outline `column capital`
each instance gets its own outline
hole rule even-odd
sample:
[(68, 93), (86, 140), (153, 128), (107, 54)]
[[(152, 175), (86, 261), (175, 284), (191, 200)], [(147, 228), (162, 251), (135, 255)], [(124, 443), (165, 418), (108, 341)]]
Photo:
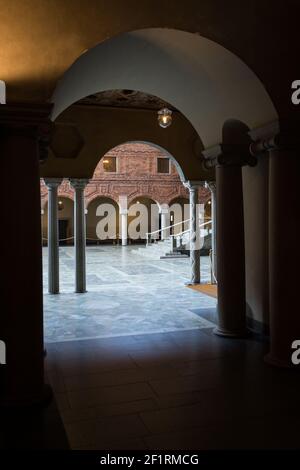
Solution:
[(71, 186), (76, 190), (84, 190), (88, 183), (89, 183), (89, 179), (83, 178), (70, 178), (70, 180), (69, 181)]
[(295, 151), (300, 149), (300, 144), (299, 123), (284, 121), (275, 121), (267, 125), (250, 131), (249, 134), (253, 141), (253, 142), (250, 146), (250, 151), (252, 155), (256, 156), (260, 154), (274, 150), (280, 150)]
[(0, 107), (0, 133), (2, 134), (15, 136), (17, 135), (28, 136), (36, 139), (38, 145), (39, 159), (42, 162), (46, 160), (48, 156), (48, 148), (52, 131), (54, 126), (53, 122), (49, 119), (53, 104), (47, 103), (33, 104), (17, 103), (11, 104), (2, 104)]
[(167, 204), (162, 204), (159, 208), (159, 213), (162, 214), (169, 214), (169, 205)]
[(63, 178), (44, 178), (44, 181), (48, 189), (54, 189), (59, 187), (63, 180)]
[(223, 143), (211, 148), (207, 149), (203, 151), (204, 161), (204, 165), (207, 170), (216, 166), (245, 166), (247, 165), (252, 166), (256, 166), (257, 160), (253, 154), (251, 153), (249, 144), (223, 144)]
[(0, 127), (10, 128), (14, 129), (33, 128), (38, 128), (43, 125), (51, 127), (52, 123), (50, 120), (50, 115), (53, 105), (48, 103), (41, 103), (37, 104), (27, 103), (14, 103), (10, 104), (2, 104), (0, 107)]
[(190, 191), (196, 190), (200, 188), (205, 186), (205, 182), (203, 181), (186, 181), (182, 183), (184, 184), (183, 185)]

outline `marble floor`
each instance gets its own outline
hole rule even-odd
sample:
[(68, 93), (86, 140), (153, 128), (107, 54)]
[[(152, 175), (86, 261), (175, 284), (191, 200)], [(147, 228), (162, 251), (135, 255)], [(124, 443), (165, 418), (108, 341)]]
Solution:
[[(135, 247), (129, 247), (101, 245), (87, 247), (87, 294), (74, 294), (74, 247), (60, 247), (60, 295), (49, 295), (47, 291), (47, 248), (43, 248), (44, 288), (45, 343), (65, 341), (152, 333), (211, 328), (217, 300), (187, 288), (185, 284), (189, 279), (190, 266), (189, 259), (172, 259), (168, 260), (147, 259), (133, 252)], [(210, 282), (209, 257), (201, 257), (201, 270), (202, 282)]]
[(52, 343), (48, 343), (46, 362), (47, 379), (52, 386), (70, 444), (71, 449), (92, 450), (166, 450), (263, 449), (298, 449), (300, 417), (299, 404), (300, 383), (298, 375), (294, 370), (272, 368), (264, 362), (264, 356), (268, 350), (268, 344), (254, 337), (243, 339), (230, 339), (215, 336), (210, 328), (199, 329)]

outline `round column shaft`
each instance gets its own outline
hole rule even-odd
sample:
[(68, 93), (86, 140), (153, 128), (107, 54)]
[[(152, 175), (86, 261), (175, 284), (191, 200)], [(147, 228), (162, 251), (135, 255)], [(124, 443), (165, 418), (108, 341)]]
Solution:
[(243, 195), (242, 180), (242, 169), (240, 164), (226, 164), (222, 165), (218, 164), (216, 168), (217, 196), (217, 205), (218, 209), (217, 216), (217, 262), (218, 284), (218, 326), (214, 332), (219, 335), (233, 337), (240, 337), (246, 335), (246, 311), (245, 288), (245, 258), (244, 235)]
[(200, 284), (201, 280), (200, 271), (200, 250), (201, 246), (200, 239), (199, 214), (198, 197), (198, 188), (203, 183), (198, 183), (189, 181), (184, 185), (189, 189), (190, 207), (190, 252), (191, 274), (191, 278), (190, 285)]
[[(300, 339), (300, 318), (298, 305), (299, 301), (299, 261), (298, 247), (299, 241), (299, 203), (298, 182), (300, 171), (299, 155), (297, 151), (275, 149), (270, 151), (269, 170), (269, 298), (270, 320), (270, 351), (265, 360), (273, 365), (287, 367), (293, 366), (292, 355), (295, 350), (291, 347), (293, 342)], [(299, 368), (299, 364), (294, 366)]]
[(121, 218), (121, 230), (122, 246), (127, 246), (128, 240), (128, 210), (123, 210), (120, 212)]
[(216, 226), (216, 213), (217, 209), (216, 192), (216, 183), (214, 182), (209, 182), (208, 185), (209, 188), (211, 193), (211, 214), (212, 226), (211, 235), (212, 257), (212, 270), (214, 278), (214, 283), (216, 282), (217, 278), (217, 249)]
[[(38, 135), (40, 122), (43, 126), (47, 125), (51, 107), (47, 105), (24, 106), (0, 105), (0, 133), (1, 175), (2, 173), (0, 205), (3, 228), (0, 232), (0, 257), (3, 274), (0, 287), (1, 301), (0, 330), (0, 339), (5, 343), (6, 365), (0, 365), (0, 408), (38, 405), (47, 402), (51, 397), (50, 388), (44, 385), (43, 308), (42, 273), (41, 220), (40, 175)], [(14, 182), (19, 191), (11, 191), (11, 177)]]
[(169, 211), (168, 209), (163, 207), (160, 212), (161, 214), (161, 240), (165, 240), (169, 238), (169, 233), (170, 231), (166, 228), (170, 225), (169, 218)]
[(57, 196), (58, 192), (58, 188), (62, 181), (62, 179), (45, 179), (45, 183), (48, 189), (48, 292), (51, 294), (59, 294), (59, 242), (58, 219), (58, 200)]
[(71, 179), (70, 182), (75, 191), (74, 216), (74, 230), (75, 238), (74, 242), (75, 246), (75, 293), (86, 293), (86, 220), (85, 211), (84, 190), (89, 181), (85, 179)]

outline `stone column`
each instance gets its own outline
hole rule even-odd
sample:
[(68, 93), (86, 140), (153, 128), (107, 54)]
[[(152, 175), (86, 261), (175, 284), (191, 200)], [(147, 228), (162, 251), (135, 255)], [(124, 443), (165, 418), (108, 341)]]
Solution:
[(299, 299), (299, 225), (300, 221), (299, 194), (298, 189), (300, 171), (299, 158), (299, 152), (280, 149), (270, 150), (269, 169), (269, 287), (270, 329), (270, 352), (266, 359), (270, 363), (279, 366), (291, 366), (292, 343), (300, 338), (300, 328)]
[[(46, 143), (50, 129), (48, 118), (51, 109), (49, 105), (10, 105), (0, 105), (0, 123), (1, 185), (0, 210), (3, 229), (0, 232), (0, 257), (3, 274), (0, 286), (1, 307), (0, 324), (0, 339), (6, 344), (6, 365), (0, 365), (0, 407), (29, 406), (43, 403), (51, 399), (50, 388), (44, 385), (43, 309), (42, 275), (41, 220), (39, 158), (45, 157), (46, 149), (41, 145)], [(12, 180), (18, 191), (11, 191)]]
[(45, 210), (41, 209), (41, 238), (42, 248), (43, 246), (43, 221), (44, 211)]
[(211, 214), (212, 226), (211, 235), (212, 257), (212, 269), (214, 278), (214, 282), (216, 282), (217, 278), (217, 248), (216, 227), (216, 182), (212, 181), (207, 183), (207, 185), (210, 190), (211, 194)]
[(191, 273), (191, 280), (188, 284), (193, 285), (200, 284), (201, 280), (200, 271), (200, 250), (201, 246), (199, 220), (198, 190), (199, 186), (203, 184), (202, 183), (190, 181), (184, 184), (189, 189), (190, 209), (190, 251)]
[[(298, 129), (292, 130), (292, 126), (288, 127), (286, 133), (280, 132), (279, 127), (274, 125), (273, 133), (277, 129), (277, 133), (273, 134), (253, 146), (254, 154), (267, 151), (269, 155), (269, 296), (270, 350), (265, 359), (269, 364), (280, 367), (294, 367), (299, 369), (299, 365), (293, 364), (292, 359), (293, 352), (292, 343), (300, 338), (299, 291), (299, 224), (300, 220), (299, 213), (299, 184), (300, 166), (299, 155), (300, 141)], [(265, 129), (260, 129), (255, 135), (262, 135)]]
[(218, 286), (218, 326), (214, 332), (220, 336), (237, 337), (243, 337), (247, 334), (246, 323), (245, 249), (242, 169), (244, 165), (256, 166), (257, 159), (250, 153), (249, 144), (246, 139), (236, 144), (228, 143), (217, 146), (204, 152), (206, 160), (205, 166), (209, 168), (216, 167), (216, 204), (217, 208), (216, 217), (217, 264)]
[(48, 189), (48, 292), (51, 294), (59, 294), (59, 244), (58, 221), (58, 199), (57, 195), (58, 191), (58, 188), (62, 181), (62, 179), (58, 179), (46, 178), (45, 183)]
[(217, 163), (216, 170), (217, 196), (217, 255), (218, 291), (218, 326), (214, 332), (220, 336), (238, 337), (246, 336), (246, 304), (245, 281), (245, 254), (244, 231), (243, 196), (242, 177), (242, 166), (238, 161)]
[(127, 246), (128, 242), (128, 199), (126, 195), (120, 195), (119, 198), (119, 210), (120, 216), (121, 234), (122, 246)]
[(170, 226), (169, 213), (169, 208), (164, 205), (160, 208), (161, 220), (161, 240), (164, 240), (169, 238), (170, 233), (170, 229), (167, 229), (168, 226)]
[(128, 240), (128, 210), (126, 209), (120, 209), (121, 223), (121, 230), (122, 246), (127, 246)]
[(86, 293), (86, 218), (85, 213), (84, 190), (89, 181), (86, 179), (70, 179), (70, 184), (75, 190), (74, 213), (74, 233), (75, 255), (75, 276), (76, 280), (75, 285), (75, 293)]

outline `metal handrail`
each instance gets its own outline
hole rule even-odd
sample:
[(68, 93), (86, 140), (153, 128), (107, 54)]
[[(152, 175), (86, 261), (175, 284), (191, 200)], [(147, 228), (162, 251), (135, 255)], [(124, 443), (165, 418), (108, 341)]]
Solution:
[[(183, 220), (180, 222), (175, 223), (177, 224), (170, 225), (167, 227), (161, 228), (157, 230), (154, 230), (154, 232), (146, 232), (147, 241), (149, 239), (149, 235), (153, 235), (156, 233), (164, 232), (165, 230), (169, 230), (170, 228), (177, 227), (177, 225), (187, 224), (185, 223), (190, 222), (191, 219), (185, 219), (187, 220)], [(207, 223), (211, 223), (211, 219), (209, 219), (209, 222), (204, 222)], [(207, 217), (204, 217), (204, 221), (206, 218)], [(188, 232), (189, 230), (189, 229), (185, 231)], [(183, 231), (182, 233), (184, 233)], [(173, 236), (172, 234), (171, 236)]]
[(159, 233), (163, 231), (167, 230), (176, 226), (181, 225), (190, 221), (190, 219), (185, 219), (187, 220), (184, 220), (175, 224), (162, 228), (152, 232), (146, 232), (146, 233), (147, 238), (150, 234), (150, 236), (154, 234)]
[[(190, 232), (190, 229), (188, 229), (178, 234), (173, 234), (169, 236), (171, 237), (179, 237), (185, 234)], [(205, 222), (199, 225), (200, 228), (204, 226), (212, 223), (212, 219), (211, 219), (207, 222)]]

